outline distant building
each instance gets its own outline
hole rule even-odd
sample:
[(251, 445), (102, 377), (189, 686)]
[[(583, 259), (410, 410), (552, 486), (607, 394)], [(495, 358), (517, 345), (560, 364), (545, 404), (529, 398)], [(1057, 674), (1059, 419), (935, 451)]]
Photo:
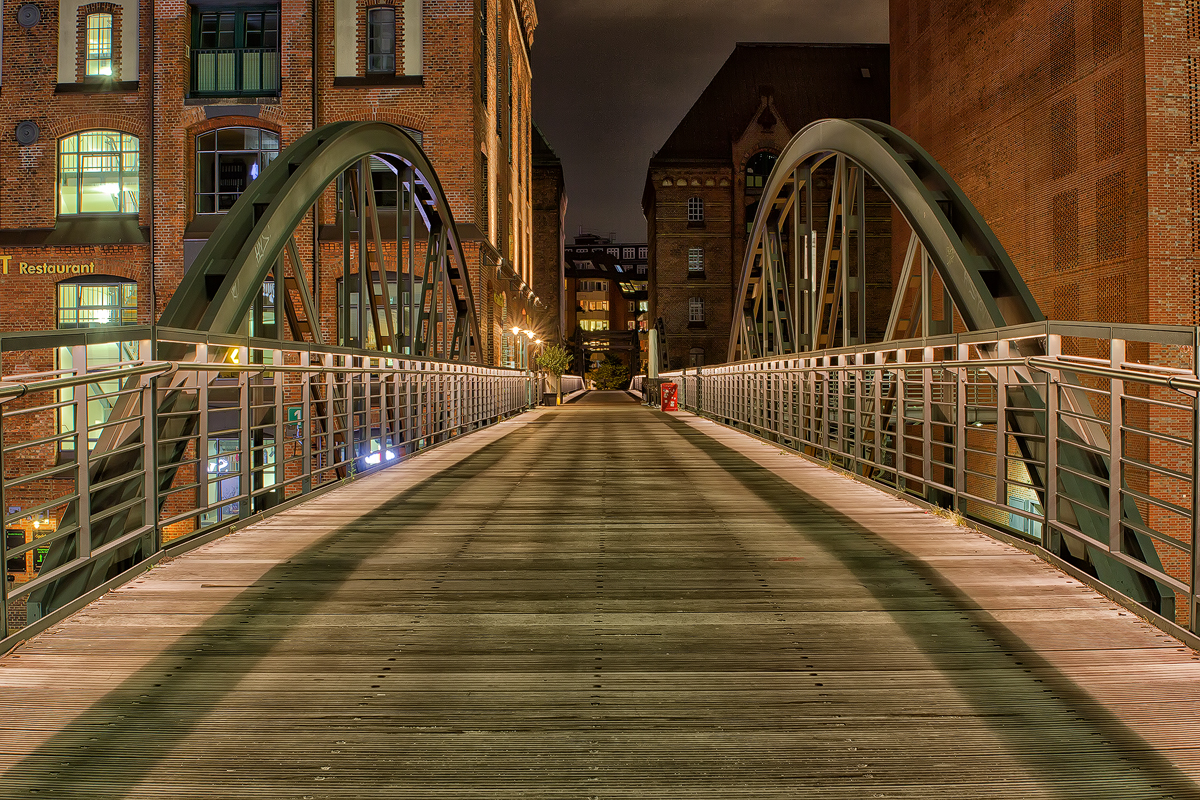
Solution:
[(638, 372), (644, 359), (645, 335), (649, 325), (647, 276), (647, 245), (643, 243), (623, 243), (591, 234), (581, 234), (564, 250), (566, 259), (564, 304), (567, 329), (577, 353), (577, 361), (589, 370), (608, 353), (616, 354), (633, 372)]
[(547, 141), (535, 123), (532, 136), (532, 184), (533, 252), (532, 289), (543, 305), (535, 314), (535, 328), (545, 342), (560, 342), (568, 338), (572, 329), (567, 323), (564, 299), (565, 283), (565, 222), (568, 200), (565, 187), (565, 179), (561, 161)]
[(765, 179), (782, 149), (798, 131), (811, 122), (828, 117), (889, 119), (888, 45), (877, 44), (739, 44), (649, 164), (643, 202), (648, 232), (649, 314), (663, 339), (663, 366), (674, 367), (724, 362), (747, 235)]

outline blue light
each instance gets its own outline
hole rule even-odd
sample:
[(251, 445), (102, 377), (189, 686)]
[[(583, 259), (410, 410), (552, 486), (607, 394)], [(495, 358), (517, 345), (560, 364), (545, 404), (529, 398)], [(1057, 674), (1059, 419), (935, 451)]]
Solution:
[(257, 178), (259, 174), (259, 166), (257, 162), (256, 162), (251, 165), (249, 176), (251, 181)]

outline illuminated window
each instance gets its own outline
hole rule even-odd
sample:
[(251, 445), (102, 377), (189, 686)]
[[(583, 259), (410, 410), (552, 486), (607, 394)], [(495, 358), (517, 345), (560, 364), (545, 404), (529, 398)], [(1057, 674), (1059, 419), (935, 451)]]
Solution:
[(196, 213), (222, 213), (230, 209), (252, 181), (278, 156), (280, 145), (279, 135), (271, 131), (247, 127), (229, 127), (196, 136)]
[(375, 74), (394, 74), (396, 45), (395, 28), (395, 9), (390, 6), (379, 6), (367, 10), (368, 33), (367, 72)]
[(694, 247), (688, 249), (688, 268), (689, 274), (704, 274), (704, 253), (702, 248), (698, 247)]
[(74, 279), (57, 284), (58, 325), (59, 329), (82, 328), (108, 325), (137, 324), (137, 282), (99, 276), (86, 279)]
[(752, 156), (747, 163), (745, 179), (747, 189), (760, 189), (764, 187), (765, 181), (776, 163), (778, 156), (767, 152), (760, 152)]
[[(119, 277), (97, 275), (70, 279), (57, 284), (57, 316), (59, 329), (93, 328), (114, 325), (131, 325), (137, 323), (137, 283)], [(110, 395), (120, 390), (120, 381), (114, 380), (88, 384), (86, 389), (89, 399), (86, 406), (89, 450), (98, 439), (115, 401)], [(138, 343), (117, 341), (89, 344), (84, 347), (87, 369), (91, 370), (138, 359)], [(74, 405), (66, 405), (58, 409), (58, 430), (61, 435), (75, 432), (76, 409)], [(63, 370), (74, 370), (76, 351), (70, 347), (60, 347), (57, 351), (57, 368)], [(60, 403), (70, 403), (74, 398), (74, 389), (69, 388), (58, 391)], [(72, 452), (76, 449), (73, 436), (59, 442), (60, 451)]]
[(139, 205), (139, 140), (135, 136), (113, 131), (87, 131), (65, 137), (59, 141), (58, 168), (58, 211), (59, 215), (137, 213)]
[(704, 220), (704, 203), (702, 198), (697, 197), (693, 197), (688, 200), (687, 206), (688, 222), (700, 222)]
[(280, 39), (279, 12), (277, 8), (269, 10), (244, 10), (232, 8), (194, 13), (191, 55), (192, 91), (193, 95), (226, 96), (246, 95), (251, 96), (273, 95), (279, 93), (279, 45)]
[(85, 76), (111, 77), (113, 73), (113, 16), (108, 13), (93, 13), (86, 17), (86, 43)]

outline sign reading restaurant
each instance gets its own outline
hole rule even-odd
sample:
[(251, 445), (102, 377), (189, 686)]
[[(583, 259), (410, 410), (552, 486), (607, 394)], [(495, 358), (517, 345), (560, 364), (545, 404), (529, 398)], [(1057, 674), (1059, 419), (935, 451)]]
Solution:
[(95, 262), (68, 264), (52, 264), (47, 262), (35, 263), (30, 263), (22, 261), (12, 264), (12, 255), (0, 255), (0, 274), (9, 275), (11, 270), (13, 274), (28, 275), (92, 274), (96, 271)]

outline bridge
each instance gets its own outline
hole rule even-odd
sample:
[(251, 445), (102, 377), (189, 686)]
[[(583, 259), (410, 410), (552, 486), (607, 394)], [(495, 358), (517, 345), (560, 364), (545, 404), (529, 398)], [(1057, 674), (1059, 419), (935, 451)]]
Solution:
[[(7, 526), (32, 518), (42, 531), (1, 554), (37, 564), (36, 578), (3, 589), (4, 796), (71, 797), (740, 797), (1198, 797), (1195, 535), (1198, 402), (1196, 328), (1048, 322), (972, 205), (916, 143), (877, 123), (823, 121), (798, 134), (767, 182), (743, 272), (730, 363), (661, 377), (679, 386), (682, 412), (652, 410), (623, 393), (592, 393), (565, 407), (536, 408), (537, 376), (477, 364), (473, 298), (449, 211), (427, 159), (397, 128), (362, 122), (314, 132), (275, 160), (226, 218), (157, 325), (3, 336), (0, 502)], [(345, 274), (362, 288), (372, 311), (342, 320), (338, 343), (325, 343), (305, 288), (303, 257), (292, 233), (316, 197), (336, 183), (345, 190)], [(395, 245), (389, 252), (366, 176), (378, 161), (395, 170)], [(869, 199), (890, 200), (893, 249), (880, 262), (868, 248)], [(868, 273), (891, 264), (903, 251), (886, 320), (869, 316)], [(261, 285), (277, 280), (285, 319), (269, 338)], [(88, 363), (90, 346), (119, 347), (128, 357), (103, 367)], [(57, 354), (56, 370), (30, 370)], [(659, 381), (636, 387), (653, 399)]]

